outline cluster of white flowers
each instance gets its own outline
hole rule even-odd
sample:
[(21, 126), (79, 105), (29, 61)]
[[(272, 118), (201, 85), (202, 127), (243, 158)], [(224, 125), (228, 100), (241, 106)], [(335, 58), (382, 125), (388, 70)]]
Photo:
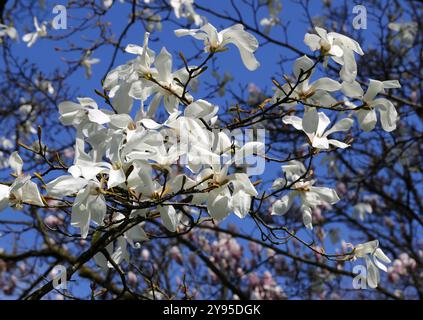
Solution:
[[(339, 74), (341, 82), (325, 77), (309, 83), (317, 62), (306, 56), (300, 57), (295, 61), (293, 69), (294, 83), (287, 83), (282, 86), (279, 85), (273, 98), (274, 103), (281, 101), (281, 105), (290, 110), (299, 104), (304, 106), (303, 117), (289, 114), (282, 119), (283, 123), (291, 125), (296, 129), (304, 133), (310, 146), (315, 152), (335, 148), (347, 148), (350, 144), (327, 137), (333, 133), (350, 131), (354, 123), (352, 116), (348, 116), (335, 123), (330, 129), (326, 130), (330, 123), (330, 118), (323, 112), (318, 112), (319, 107), (325, 110), (349, 111), (357, 117), (360, 128), (365, 131), (370, 131), (375, 128), (377, 121), (377, 110), (379, 113), (382, 130), (390, 132), (397, 128), (398, 114), (392, 102), (385, 98), (376, 96), (385, 93), (386, 89), (400, 88), (399, 82), (395, 80), (381, 81), (370, 79), (366, 94), (356, 79), (357, 73), (357, 65), (354, 54), (364, 55), (359, 43), (343, 35), (333, 32), (328, 32), (322, 28), (316, 27), (316, 34), (305, 34), (304, 43), (313, 51), (319, 51), (318, 61), (323, 61), (324, 66), (328, 65), (330, 59), (342, 66)], [(313, 186), (314, 181), (301, 161), (292, 161), (282, 167), (285, 177), (276, 180), (273, 185), (275, 190), (288, 188), (292, 191), (275, 202), (272, 207), (272, 214), (285, 215), (291, 207), (297, 197), (300, 201), (299, 207), (302, 212), (304, 225), (308, 228), (312, 229), (312, 210), (319, 206), (334, 204), (340, 200), (334, 189)], [(375, 255), (388, 264), (389, 260), (378, 247), (378, 242), (370, 242), (369, 244), (359, 245), (354, 249), (354, 258), (364, 258), (371, 248)], [(370, 269), (368, 282), (376, 286), (380, 279), (377, 267), (385, 271), (385, 267), (376, 260), (373, 264), (367, 257), (366, 262)], [(371, 209), (359, 207), (354, 209), (371, 213)], [(342, 96), (342, 100), (335, 99), (335, 92)]]
[[(134, 209), (141, 203), (158, 200), (156, 209), (164, 226), (171, 232), (177, 231), (181, 218), (173, 206), (160, 199), (171, 199), (179, 193), (193, 193), (192, 204), (206, 206), (209, 213), (216, 220), (224, 219), (231, 211), (240, 217), (245, 217), (249, 211), (252, 198), (258, 194), (246, 173), (231, 173), (231, 167), (240, 163), (242, 159), (260, 151), (264, 146), (258, 142), (248, 142), (243, 146), (224, 132), (213, 132), (210, 127), (218, 122), (218, 107), (204, 100), (196, 100), (186, 92), (181, 84), (187, 80), (188, 69), (172, 70), (172, 56), (164, 47), (158, 56), (148, 46), (149, 33), (146, 33), (143, 47), (128, 44), (126, 51), (137, 56), (133, 59), (111, 71), (104, 80), (104, 87), (111, 99), (110, 105), (114, 111), (100, 108), (92, 98), (79, 98), (78, 103), (67, 101), (59, 105), (60, 119), (64, 126), (74, 126), (77, 132), (74, 164), (68, 170), (69, 174), (58, 177), (46, 185), (48, 199), (61, 199), (74, 196), (71, 225), (80, 229), (82, 238), (86, 238), (92, 224), (104, 226), (108, 210), (107, 196), (123, 189), (130, 194)], [(18, 177), (12, 186), (1, 185), (1, 207), (9, 205), (13, 207), (24, 204), (46, 205), (30, 175), (22, 175), (22, 162), (15, 152), (10, 159), (10, 166), (16, 169)], [(127, 258), (126, 243), (136, 246), (141, 241), (148, 239), (140, 223), (106, 248), (117, 264)], [(224, 49), (224, 45), (231, 42), (244, 51), (249, 41), (258, 42), (251, 36), (245, 38), (245, 32), (236, 25), (229, 42), (220, 42), (214, 49)], [(154, 119), (162, 100), (169, 117), (162, 123), (158, 123)], [(131, 211), (130, 217), (151, 215), (152, 208)], [(95, 259), (100, 266), (105, 267), (110, 263), (100, 252)], [(121, 213), (112, 215), (113, 225), (119, 225), (126, 217)], [(135, 101), (139, 101), (141, 106), (134, 118), (130, 115)], [(166, 178), (162, 183), (155, 179), (156, 173), (163, 173)], [(186, 170), (182, 173), (177, 167), (178, 163), (184, 163)], [(181, 103), (186, 104), (182, 113), (179, 109)], [(148, 107), (144, 109), (147, 99), (151, 99)]]
[[(248, 174), (234, 170), (235, 166), (251, 155), (260, 154), (265, 147), (262, 143), (249, 141), (244, 144), (234, 140), (224, 131), (211, 129), (219, 125), (218, 107), (205, 100), (196, 99), (188, 91), (187, 84), (202, 73), (203, 67), (187, 66), (174, 71), (172, 55), (163, 47), (158, 55), (149, 47), (149, 33), (145, 33), (143, 46), (129, 44), (125, 50), (136, 57), (109, 72), (103, 84), (106, 108), (100, 108), (92, 98), (78, 98), (78, 103), (67, 101), (59, 105), (60, 119), (63, 125), (76, 127), (75, 159), (67, 174), (58, 177), (44, 186), (48, 195), (42, 196), (30, 176), (22, 173), (23, 162), (17, 153), (13, 153), (9, 162), (15, 172), (16, 180), (11, 186), (0, 185), (0, 207), (20, 207), (24, 204), (46, 206), (48, 200), (73, 199), (71, 225), (80, 229), (81, 237), (87, 237), (93, 225), (105, 226), (107, 222), (117, 226), (128, 218), (139, 217), (149, 218), (160, 217), (162, 225), (171, 232), (178, 232), (183, 216), (175, 201), (182, 199), (180, 195), (190, 195), (189, 204), (205, 208), (213, 219), (222, 220), (232, 212), (243, 219), (250, 211), (252, 200), (258, 193)], [(384, 131), (395, 130), (398, 115), (392, 103), (385, 98), (375, 98), (386, 89), (399, 88), (398, 81), (371, 81), (365, 94), (356, 79), (357, 69), (354, 53), (364, 54), (359, 44), (346, 36), (315, 27), (317, 34), (306, 34), (305, 42), (313, 51), (320, 50), (320, 56), (314, 61), (305, 55), (295, 61), (293, 73), (296, 82), (279, 86), (272, 100), (291, 110), (298, 104), (304, 105), (303, 116), (289, 115), (281, 120), (303, 133), (313, 151), (349, 147), (348, 143), (329, 138), (332, 133), (349, 131), (355, 122), (349, 116), (337, 121), (329, 130), (330, 118), (323, 112), (317, 112), (318, 108), (330, 109), (344, 105), (356, 115), (361, 128), (368, 131), (375, 127), (377, 109)], [(340, 199), (334, 189), (315, 186), (311, 170), (295, 160), (281, 166), (285, 176), (273, 182), (273, 189), (290, 192), (272, 204), (272, 214), (285, 215), (298, 198), (304, 224), (309, 229), (313, 228), (312, 209), (337, 203)], [(233, 44), (238, 48), (243, 64), (250, 70), (256, 70), (260, 64), (254, 55), (258, 47), (257, 39), (245, 31), (242, 25), (238, 24), (218, 32), (213, 25), (207, 23), (198, 29), (180, 29), (175, 31), (176, 36), (191, 36), (204, 42), (204, 49), (210, 57), (228, 49), (226, 45)], [(148, 238), (142, 222), (126, 231), (115, 243), (110, 243), (106, 249), (115, 263), (128, 259), (127, 243), (135, 247)], [(354, 257), (365, 258), (371, 269), (369, 281), (373, 284), (379, 281), (378, 269), (387, 270), (376, 258), (389, 263), (376, 242), (355, 246)], [(310, 83), (309, 79), (317, 63), (321, 61), (326, 65), (330, 57), (341, 66), (340, 82), (326, 77)], [(196, 24), (201, 24), (192, 8), (192, 0), (171, 1), (177, 15), (192, 18)], [(23, 36), (29, 46), (46, 33), (35, 19), (36, 32)], [(130, 213), (125, 216), (112, 207), (122, 205), (120, 198), (123, 193)], [(101, 252), (94, 258), (101, 267), (112, 267), (107, 258)], [(91, 65), (98, 62), (87, 54), (84, 65), (91, 76)], [(159, 122), (159, 108), (163, 104), (166, 118)], [(337, 91), (344, 96), (341, 105), (333, 95)], [(138, 110), (133, 110), (135, 104), (140, 106)], [(115, 197), (112, 205), (107, 202)], [(375, 258), (370, 261), (368, 254)]]

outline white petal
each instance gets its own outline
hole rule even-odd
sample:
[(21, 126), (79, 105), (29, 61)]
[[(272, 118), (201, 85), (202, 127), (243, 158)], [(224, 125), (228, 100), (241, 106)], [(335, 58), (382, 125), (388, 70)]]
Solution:
[(222, 45), (229, 43), (231, 43), (238, 47), (243, 62), (246, 67), (251, 71), (257, 69), (260, 64), (255, 58), (253, 53), (257, 50), (258, 46), (258, 41), (253, 35), (249, 33), (244, 30), (244, 26), (240, 24), (235, 25), (226, 29), (221, 32), (223, 40)]
[(375, 126), (377, 121), (376, 114), (375, 110), (366, 110), (362, 109), (357, 111), (356, 112), (356, 113), (359, 123), (361, 129), (365, 131), (369, 131), (373, 130)]
[(311, 69), (314, 64), (313, 60), (312, 60), (308, 57), (305, 55), (301, 57), (297, 59), (296, 58), (293, 68), (294, 77), (295, 75), (296, 79), (298, 79), (302, 70), (303, 74), (302, 79), (306, 78), (305, 77), (304, 72), (306, 72)]
[(82, 238), (86, 238), (88, 234), (89, 230), (90, 220), (91, 217), (87, 207), (86, 201), (89, 195), (89, 188), (80, 191), (77, 196), (73, 205), (72, 210), (71, 221), (71, 225), (76, 228), (80, 228), (81, 236)]
[(100, 110), (96, 109), (90, 109), (88, 112), (88, 117), (90, 121), (102, 125), (100, 124), (104, 124), (110, 122), (110, 117)]
[(377, 248), (375, 251), (374, 255), (380, 260), (381, 260), (386, 263), (391, 263), (391, 261), (383, 252), (380, 248)]
[(305, 111), (303, 117), (302, 121), (302, 125), (304, 132), (311, 134), (315, 134), (317, 130), (319, 125), (319, 116), (315, 108), (309, 108), (309, 109)]
[(354, 55), (352, 51), (348, 49), (344, 49), (343, 62), (343, 66), (340, 72), (340, 76), (343, 81), (352, 82), (354, 82), (356, 78), (357, 74), (357, 66)]
[(336, 146), (336, 147), (344, 149), (350, 146), (350, 145), (340, 141), (333, 139), (328, 139), (329, 144), (332, 145)]
[(330, 188), (324, 187), (311, 187), (311, 191), (317, 193), (322, 200), (329, 204), (333, 204), (337, 203), (340, 199), (335, 190)]
[(282, 121), (284, 124), (288, 124), (292, 125), (295, 129), (300, 130), (302, 131), (303, 129), (302, 123), (303, 121), (304, 120), (299, 117), (295, 116), (285, 116), (282, 120)]
[(214, 190), (209, 193), (209, 194), (207, 206), (208, 211), (212, 218), (217, 220), (221, 220), (223, 219), (230, 213), (229, 198), (226, 194), (220, 192), (220, 190)]
[(316, 133), (318, 136), (322, 136), (325, 130), (330, 123), (330, 119), (327, 117), (325, 113), (321, 112), (319, 112), (318, 115), (318, 124), (317, 128)]
[(358, 97), (362, 97), (364, 93), (364, 92), (360, 85), (357, 81), (352, 82), (348, 82), (344, 81), (342, 84), (342, 92), (348, 97), (353, 98)]
[(398, 120), (398, 114), (393, 104), (389, 100), (382, 98), (374, 100), (372, 105), (375, 107), (379, 106), (378, 110), (380, 114), (380, 118), (382, 127), (385, 131), (390, 132), (396, 129), (396, 124)]
[(384, 85), (383, 87), (383, 82), (376, 80), (371, 79), (369, 82), (369, 85), (366, 94), (363, 96), (363, 100), (367, 102), (369, 102), (373, 100), (376, 96), (378, 94), (383, 91)]
[(243, 218), (248, 214), (250, 208), (252, 197), (243, 190), (239, 190), (236, 192), (234, 192), (232, 200), (232, 208), (234, 212), (238, 217)]
[(135, 248), (139, 246), (138, 243), (141, 242), (148, 240), (148, 236), (147, 235), (140, 224), (133, 227), (129, 230), (125, 232), (125, 235), (130, 245)]
[(282, 197), (281, 200), (278, 200), (272, 204), (272, 215), (283, 215), (287, 213), (288, 211), (292, 206), (294, 201), (297, 194), (296, 192), (290, 192), (290, 193)]
[(320, 50), (321, 47), (320, 40), (321, 39), (318, 35), (314, 34), (306, 33), (304, 39), (304, 43), (313, 51)]
[(54, 197), (63, 197), (72, 194), (76, 193), (87, 185), (87, 180), (80, 178), (75, 178), (71, 176), (61, 176), (48, 183), (46, 187), (48, 194)]
[(307, 228), (311, 230), (312, 228), (313, 230), (312, 219), (312, 215), (311, 208), (307, 206), (303, 205), (301, 206), (303, 222), (306, 227)]
[(311, 140), (312, 144), (313, 147), (319, 149), (325, 149), (323, 150), (329, 149), (329, 142), (327, 138), (325, 137), (311, 136)]
[(158, 71), (158, 78), (163, 81), (170, 82), (172, 81), (171, 77), (172, 67), (172, 55), (167, 51), (165, 47), (163, 47), (160, 53), (155, 62), (155, 65)]
[(103, 224), (103, 222), (107, 212), (107, 207), (105, 199), (103, 195), (99, 194), (100, 195), (90, 195), (87, 199), (87, 208), (90, 213), (91, 217), (92, 220), (99, 225)]
[(158, 206), (158, 211), (159, 209), (161, 219), (163, 224), (168, 230), (172, 232), (176, 232), (179, 221), (175, 210), (173, 206)]
[(23, 162), (17, 151), (14, 151), (9, 158), (9, 166), (13, 169), (15, 174), (20, 175), (22, 174)]
[(126, 181), (126, 177), (124, 171), (121, 169), (116, 170), (112, 169), (109, 172), (108, 187), (109, 189), (119, 185), (125, 182)]
[(374, 288), (373, 289), (377, 287), (379, 282), (380, 282), (380, 274), (377, 268), (374, 264), (370, 259), (370, 258), (366, 256), (365, 258), (366, 262), (367, 270), (367, 282), (370, 288)]
[(335, 91), (340, 90), (342, 86), (341, 85), (340, 83), (334, 80), (327, 77), (323, 77), (314, 82), (313, 82), (312, 86), (317, 90), (323, 90), (332, 92)]
[(401, 85), (399, 81), (397, 80), (386, 80), (388, 81), (383, 81), (383, 85), (385, 89), (390, 89), (401, 88)]
[(5, 185), (1, 184), (0, 184), (0, 211), (4, 210), (9, 204), (10, 189), (11, 188)]
[[(112, 104), (115, 110), (120, 114), (128, 114), (131, 112), (133, 104), (133, 99), (129, 96), (129, 92), (131, 88), (131, 84), (127, 83), (123, 83), (116, 92), (112, 100)], [(103, 123), (107, 123), (109, 121), (107, 121)], [(94, 120), (89, 119), (92, 121)]]
[(23, 185), (22, 190), (22, 201), (26, 203), (43, 207), (45, 206), (40, 194), (37, 184), (32, 181), (28, 181)]

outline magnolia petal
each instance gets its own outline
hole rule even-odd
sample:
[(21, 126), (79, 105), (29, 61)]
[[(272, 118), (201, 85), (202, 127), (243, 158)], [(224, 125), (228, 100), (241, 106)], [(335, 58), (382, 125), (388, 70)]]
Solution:
[(344, 149), (350, 146), (350, 145), (340, 141), (333, 139), (328, 139), (329, 144), (335, 146), (339, 148)]
[(158, 206), (158, 211), (159, 209), (161, 219), (163, 224), (166, 228), (167, 229), (172, 232), (176, 232), (179, 221), (178, 222), (178, 217), (175, 210), (173, 206)]
[(381, 124), (383, 129), (388, 132), (390, 132), (396, 129), (398, 118), (398, 114), (392, 102), (386, 99), (382, 98), (381, 99), (377, 99), (373, 101), (373, 105), (374, 107), (378, 106), (377, 110), (379, 111)]
[[(115, 93), (115, 94), (112, 100), (112, 104), (115, 110), (120, 114), (128, 114), (131, 112), (133, 104), (133, 100), (129, 93), (132, 88), (131, 84), (129, 83), (123, 83)], [(108, 121), (104, 120), (102, 121), (107, 121), (103, 123), (106, 123), (110, 121)]]
[(9, 158), (9, 166), (13, 169), (15, 174), (19, 176), (20, 175), (22, 174), (23, 162), (22, 158), (19, 155), (17, 151), (14, 151)]
[(140, 224), (133, 227), (126, 232), (125, 231), (125, 236), (128, 242), (131, 246), (135, 248), (139, 247), (139, 243), (148, 240), (148, 237), (146, 233), (142, 227), (141, 224)]
[(343, 61), (343, 66), (341, 69), (340, 74), (341, 80), (348, 82), (354, 82), (356, 78), (357, 74), (357, 65), (355, 59), (354, 54), (352, 50), (346, 49), (344, 50)]
[(359, 123), (361, 129), (365, 131), (369, 131), (373, 130), (377, 122), (376, 114), (375, 110), (366, 110), (363, 109), (356, 111), (356, 113)]
[(28, 181), (23, 185), (22, 190), (22, 201), (26, 203), (43, 207), (45, 206), (40, 194), (37, 184), (32, 181)]
[(387, 81), (383, 81), (383, 85), (385, 89), (390, 89), (401, 88), (401, 85), (399, 81), (397, 80), (385, 80)]
[(284, 196), (279, 200), (273, 203), (272, 208), (272, 215), (283, 215), (287, 213), (290, 208), (291, 208), (296, 197), (296, 192), (290, 192), (290, 193)]
[(367, 282), (370, 288), (374, 288), (373, 289), (377, 287), (379, 282), (380, 282), (380, 274), (377, 268), (370, 258), (366, 256), (365, 258), (367, 270)]
[(364, 93), (363, 89), (362, 88), (358, 82), (356, 81), (351, 82), (343, 81), (342, 86), (342, 91), (346, 96), (351, 98), (362, 97)]
[(322, 200), (329, 204), (333, 204), (337, 203), (340, 199), (335, 190), (330, 188), (324, 187), (310, 187), (311, 191), (317, 193)]
[(90, 214), (92, 220), (99, 225), (103, 224), (103, 221), (106, 215), (107, 211), (107, 207), (106, 202), (104, 196), (100, 194), (101, 195), (90, 195), (87, 199), (86, 203), (87, 205), (87, 209)]
[(231, 205), (232, 203), (232, 208), (234, 212), (238, 217), (243, 218), (248, 214), (251, 204), (251, 200), (252, 200), (251, 196), (244, 191), (244, 190), (241, 189), (236, 192), (235, 191), (233, 195)]
[(391, 261), (383, 252), (380, 248), (377, 248), (374, 253), (375, 257), (379, 259), (380, 260), (381, 260), (386, 263), (391, 263)]
[(319, 126), (319, 116), (315, 108), (308, 108), (304, 113), (302, 121), (302, 125), (304, 132), (311, 134), (315, 134)]
[(108, 187), (109, 189), (119, 185), (125, 182), (126, 181), (126, 177), (124, 172), (123, 169), (119, 169), (117, 170), (111, 169), (109, 172)]
[(54, 197), (63, 197), (72, 194), (76, 193), (87, 185), (88, 181), (82, 178), (75, 178), (71, 176), (60, 176), (46, 185), (47, 193)]
[(306, 33), (304, 38), (304, 42), (310, 49), (312, 51), (320, 50), (321, 46), (320, 42), (320, 38), (318, 35), (314, 34)]
[(155, 65), (157, 69), (158, 73), (158, 79), (162, 81), (164, 81), (168, 83), (172, 81), (171, 77), (172, 69), (172, 56), (167, 50), (165, 47), (163, 47), (155, 62)]
[(196, 118), (200, 118), (209, 119), (216, 114), (218, 110), (217, 106), (213, 105), (207, 101), (203, 100), (199, 100), (195, 101), (186, 107), (184, 111), (184, 115), (187, 117)]
[(301, 207), (302, 212), (302, 216), (303, 222), (306, 228), (311, 229), (309, 230), (313, 229), (312, 220), (312, 215), (311, 208), (307, 206), (303, 205)]
[(335, 91), (340, 90), (342, 86), (341, 85), (340, 83), (334, 80), (327, 77), (323, 77), (314, 82), (313, 82), (312, 86), (317, 90), (323, 90), (332, 92)]
[(227, 216), (230, 213), (229, 198), (226, 194), (222, 194), (219, 190), (214, 190), (209, 193), (209, 196), (207, 206), (208, 211), (212, 218), (217, 220), (221, 220)]
[(331, 48), (328, 53), (333, 56), (338, 57), (342, 57), (344, 55), (344, 51), (340, 46), (336, 45), (332, 45)]
[(329, 142), (327, 138), (325, 137), (312, 136), (311, 138), (312, 144), (313, 147), (317, 149), (329, 149)]
[(106, 123), (110, 122), (110, 117), (100, 110), (96, 109), (90, 109), (88, 112), (88, 117), (90, 121), (101, 125)]
[(302, 125), (303, 119), (299, 118), (301, 117), (293, 116), (285, 116), (282, 120), (282, 121), (284, 124), (288, 124), (292, 125), (295, 129), (299, 130), (303, 130), (303, 126)]
[(327, 117), (325, 113), (321, 112), (319, 112), (318, 115), (318, 124), (317, 129), (315, 132), (317, 136), (321, 137), (326, 129), (330, 123), (330, 119)]
[(313, 67), (314, 63), (310, 58), (305, 55), (301, 57), (297, 59), (296, 58), (293, 68), (293, 73), (297, 80), (299, 78), (301, 73), (303, 73), (302, 79), (304, 79), (304, 73), (308, 71)]
[(71, 223), (72, 226), (80, 229), (81, 236), (84, 240), (87, 236), (89, 231), (90, 219), (91, 218), (90, 213), (87, 209), (87, 207), (84, 201), (88, 196), (89, 192), (88, 188), (80, 191), (77, 196), (75, 200), (74, 204), (72, 208)]
[(5, 185), (1, 184), (0, 184), (0, 211), (4, 210), (9, 204), (10, 189), (11, 188)]
[(371, 102), (376, 96), (378, 94), (383, 91), (384, 87), (383, 82), (376, 80), (370, 79), (368, 88), (364, 96), (363, 95), (363, 100), (367, 102)]

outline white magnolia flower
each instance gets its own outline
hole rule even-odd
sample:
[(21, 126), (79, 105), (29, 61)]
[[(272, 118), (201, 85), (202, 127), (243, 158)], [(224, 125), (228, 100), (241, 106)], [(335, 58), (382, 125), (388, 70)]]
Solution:
[(269, 0), (271, 1), (267, 1), (267, 5), (269, 13), (269, 16), (264, 18), (260, 20), (260, 25), (264, 27), (264, 32), (265, 34), (269, 34), (272, 27), (276, 26), (276, 25), (280, 24), (280, 20), (279, 15), (282, 9), (282, 5), (280, 1), (278, 0)]
[(371, 79), (366, 93), (364, 94), (360, 86), (349, 87), (343, 86), (343, 90), (346, 95), (361, 98), (363, 105), (359, 107), (348, 101), (345, 104), (350, 107), (359, 109), (355, 111), (361, 128), (365, 131), (370, 131), (374, 129), (377, 122), (377, 118), (376, 111), (378, 111), (380, 115), (380, 119), (382, 127), (385, 131), (390, 132), (396, 129), (396, 125), (399, 117), (397, 112), (392, 102), (385, 98), (376, 98), (377, 95), (381, 93), (385, 93), (385, 89), (389, 89), (400, 88), (401, 86), (397, 80), (381, 81)]
[(133, 99), (141, 100), (141, 107), (143, 112), (144, 102), (153, 92), (155, 84), (148, 79), (157, 75), (157, 71), (153, 66), (155, 59), (155, 52), (148, 47), (149, 37), (150, 33), (146, 32), (144, 35), (144, 42), (142, 47), (134, 44), (127, 45), (125, 51), (131, 54), (135, 54), (136, 58), (123, 65), (119, 66), (108, 73), (103, 84), (104, 89), (108, 90), (109, 97), (113, 98), (112, 102), (117, 113), (130, 113), (133, 106)]
[[(273, 98), (274, 102), (284, 98), (290, 93), (289, 97), (301, 101), (304, 103), (321, 106), (325, 106), (327, 107), (335, 104), (336, 100), (328, 92), (334, 92), (341, 89), (342, 87), (340, 83), (327, 77), (324, 77), (310, 83), (310, 79), (314, 72), (313, 67), (315, 63), (308, 57), (304, 55), (304, 56), (297, 59), (294, 64), (293, 73), (295, 80), (299, 82), (294, 88), (292, 93), (291, 87), (288, 83), (283, 86), (284, 91), (278, 89)], [(283, 105), (292, 107), (296, 105), (297, 101), (295, 101)]]
[(370, 288), (376, 288), (380, 281), (380, 274), (379, 269), (387, 272), (387, 268), (384, 263), (388, 264), (392, 262), (383, 252), (379, 247), (379, 240), (374, 240), (365, 243), (357, 245), (354, 249), (354, 258), (364, 258), (366, 262), (367, 272), (367, 282)]
[(59, 104), (60, 121), (61, 121), (63, 125), (67, 126), (69, 125), (78, 126), (82, 123), (88, 121), (101, 125), (110, 122), (110, 116), (101, 110), (98, 109), (98, 105), (93, 99), (89, 98), (77, 98), (79, 104), (70, 101), (66, 101)]
[(328, 204), (335, 204), (340, 200), (335, 190), (330, 188), (322, 187), (314, 187), (313, 185), (315, 181), (304, 176), (307, 170), (301, 162), (294, 160), (281, 167), (286, 177), (286, 181), (283, 179), (277, 179), (271, 188), (278, 189), (284, 186), (285, 184), (289, 186), (292, 191), (275, 202), (272, 206), (272, 214), (277, 215), (285, 215), (294, 203), (295, 199), (299, 199), (300, 203), (300, 209), (303, 214), (303, 223), (307, 228), (312, 229), (312, 210), (321, 205)]
[(177, 231), (177, 227), (179, 223), (179, 218), (173, 206), (158, 206), (158, 211), (159, 209), (161, 219), (163, 224), (168, 230), (172, 232), (176, 232)]
[(81, 64), (85, 69), (85, 71), (87, 79), (90, 79), (92, 75), (92, 65), (100, 62), (100, 59), (96, 58), (90, 58), (90, 54), (86, 54), (88, 55), (85, 55), (81, 62)]
[[(127, 241), (124, 236), (120, 236), (115, 241), (108, 244), (105, 249), (109, 255), (109, 259), (111, 259), (117, 265), (125, 261), (129, 262), (129, 253), (127, 249)], [(109, 261), (103, 253), (99, 252), (94, 257), (95, 262), (101, 269), (105, 270), (114, 268), (113, 264)]]
[[(155, 95), (149, 107), (148, 115), (152, 116), (156, 113), (157, 108), (163, 98), (165, 108), (170, 115), (178, 110), (179, 100), (177, 97), (182, 95), (183, 87), (173, 79), (178, 78), (184, 84), (188, 78), (188, 74), (185, 67), (173, 72), (172, 71), (172, 55), (163, 47), (160, 53), (157, 57), (154, 64), (156, 68), (156, 72), (154, 72), (153, 77), (160, 84), (152, 86), (151, 93)], [(131, 89), (134, 90), (136, 84), (134, 84)], [(138, 82), (141, 86), (142, 82)]]
[(416, 37), (418, 30), (418, 24), (415, 22), (411, 22), (399, 23), (393, 22), (388, 24), (388, 28), (396, 32), (394, 39), (399, 39), (400, 43), (407, 46), (408, 47), (413, 45), (415, 37)]
[(14, 27), (5, 25), (0, 23), (0, 41), (1, 43), (1, 38), (7, 35), (7, 36), (13, 40), (18, 40), (18, 35), (17, 31)]
[(322, 112), (317, 112), (315, 108), (308, 108), (304, 113), (304, 115), (302, 119), (296, 116), (286, 116), (282, 119), (283, 123), (291, 125), (298, 130), (304, 131), (307, 136), (312, 147), (319, 149), (329, 149), (331, 145), (341, 148), (346, 148), (350, 145), (334, 139), (328, 139), (328, 136), (336, 132), (344, 132), (349, 130), (352, 126), (354, 122), (349, 118), (345, 118), (339, 121), (328, 130), (326, 129), (330, 123), (330, 119)]
[(86, 238), (88, 234), (91, 221), (92, 220), (98, 224), (102, 224), (107, 211), (106, 202), (104, 196), (101, 192), (101, 186), (98, 181), (92, 180), (91, 181), (81, 177), (67, 176), (60, 176), (46, 185), (47, 192), (50, 196), (62, 198), (76, 193), (76, 197), (72, 207), (71, 225), (80, 229), (82, 238)]
[(272, 27), (273, 27), (280, 24), (280, 19), (279, 17), (271, 16), (270, 17), (266, 17), (260, 20), (260, 24), (263, 28), (264, 26), (264, 32), (265, 34), (269, 34)]
[(39, 38), (47, 36), (47, 29), (46, 24), (48, 24), (44, 21), (40, 27), (37, 19), (34, 15), (34, 24), (35, 30), (34, 32), (25, 34), (22, 39), (25, 42), (27, 42), (27, 46), (30, 47), (35, 43), (38, 39)]
[(254, 53), (258, 48), (258, 41), (254, 36), (244, 30), (244, 26), (240, 24), (235, 25), (218, 32), (214, 26), (209, 23), (207, 23), (199, 29), (181, 29), (175, 30), (175, 33), (178, 37), (190, 35), (199, 40), (204, 40), (205, 52), (217, 52), (226, 50), (226, 44), (234, 44), (238, 49), (240, 53), (242, 61), (247, 68), (252, 71), (258, 68), (260, 64), (255, 58)]
[(0, 185), (0, 210), (4, 209), (8, 206), (14, 207), (22, 210), (23, 204), (28, 204), (43, 207), (45, 206), (37, 185), (32, 181), (30, 175), (25, 175), (22, 170), (23, 166), (23, 161), (19, 155), (16, 151), (11, 154), (9, 161), (9, 166), (14, 170), (13, 174), (17, 177), (11, 186)]
[(51, 95), (53, 95), (55, 92), (55, 90), (51, 81), (46, 80), (42, 80), (36, 79), (34, 81), (36, 86), (40, 88), (42, 90), (47, 92)]
[(364, 220), (366, 213), (371, 214), (373, 211), (372, 206), (368, 203), (359, 203), (354, 206), (354, 215), (355, 217), (361, 219), (359, 220)]
[(203, 19), (200, 15), (196, 13), (193, 6), (194, 2), (194, 0), (170, 0), (170, 5), (173, 7), (176, 18), (186, 18), (194, 22), (195, 25), (199, 26), (203, 23)]
[(354, 81), (357, 74), (357, 65), (354, 56), (354, 52), (360, 55), (364, 54), (359, 44), (354, 40), (341, 34), (334, 32), (328, 32), (324, 29), (319, 27), (315, 27), (317, 34), (306, 33), (304, 40), (305, 44), (313, 51), (320, 50), (322, 55), (325, 56), (325, 63), (327, 65), (328, 57), (332, 57), (334, 61), (342, 66), (340, 74), (342, 80), (350, 82)]

